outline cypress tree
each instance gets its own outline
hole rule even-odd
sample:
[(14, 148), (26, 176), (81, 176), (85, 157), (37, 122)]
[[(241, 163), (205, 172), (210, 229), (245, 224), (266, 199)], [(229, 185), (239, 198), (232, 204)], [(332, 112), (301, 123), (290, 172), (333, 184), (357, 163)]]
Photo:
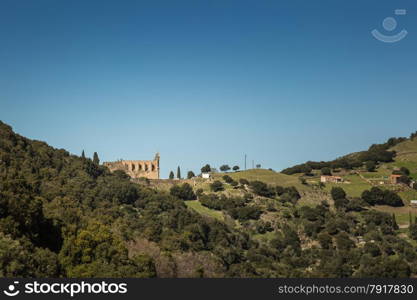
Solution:
[(393, 212), (392, 217), (392, 225), (394, 230), (398, 230), (399, 228), (398, 224), (397, 224), (395, 215)]
[(98, 165), (100, 161), (98, 156), (97, 152), (94, 152), (93, 159), (93, 163)]
[(170, 171), (169, 175), (169, 179), (174, 179), (174, 172), (172, 171)]
[(81, 158), (85, 159), (85, 153), (83, 149), (82, 153)]
[(181, 179), (181, 175), (180, 168), (178, 165), (177, 172), (177, 178), (180, 179)]

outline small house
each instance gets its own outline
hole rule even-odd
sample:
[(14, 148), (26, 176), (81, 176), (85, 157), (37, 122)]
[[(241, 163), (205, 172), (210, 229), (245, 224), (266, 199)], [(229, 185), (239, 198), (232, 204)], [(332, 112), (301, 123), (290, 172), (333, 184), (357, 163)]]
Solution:
[(390, 175), (390, 180), (391, 184), (396, 184), (400, 183), (399, 179), (400, 179), (402, 175), (395, 174), (391, 174), (393, 175)]
[(320, 179), (321, 182), (324, 183), (339, 183), (343, 182), (343, 178), (339, 176), (332, 176), (322, 175)]
[(203, 172), (205, 173), (202, 173), (202, 178), (205, 179), (210, 179), (211, 178), (211, 174), (207, 172)]
[(410, 200), (410, 205), (411, 207), (415, 207), (416, 209), (417, 205), (417, 200)]

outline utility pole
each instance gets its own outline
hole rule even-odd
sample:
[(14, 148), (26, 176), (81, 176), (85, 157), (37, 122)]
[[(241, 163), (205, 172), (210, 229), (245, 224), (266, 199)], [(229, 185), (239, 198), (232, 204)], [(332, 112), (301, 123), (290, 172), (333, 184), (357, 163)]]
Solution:
[(246, 169), (246, 164), (247, 156), (245, 153), (244, 167), (245, 171)]
[(254, 169), (254, 160), (252, 160), (252, 169)]

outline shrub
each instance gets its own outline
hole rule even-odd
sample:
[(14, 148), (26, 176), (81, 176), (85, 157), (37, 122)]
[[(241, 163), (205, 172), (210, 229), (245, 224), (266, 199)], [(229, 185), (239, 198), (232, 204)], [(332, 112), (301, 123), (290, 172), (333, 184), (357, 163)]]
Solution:
[(376, 163), (373, 161), (369, 161), (365, 162), (365, 167), (368, 172), (374, 172), (376, 168)]
[(328, 175), (328, 176), (332, 175), (331, 169), (329, 167), (325, 167), (321, 169), (321, 174), (324, 175)]
[(405, 206), (400, 196), (394, 192), (389, 190), (383, 190), (377, 187), (372, 187), (371, 190), (365, 190), (362, 194), (361, 198), (371, 206), (376, 205), (387, 205), (395, 207)]
[(272, 197), (274, 194), (264, 182), (258, 181), (252, 181), (251, 183), (250, 181), (250, 186), (254, 194), (265, 197)]
[(333, 187), (331, 190), (331, 195), (333, 200), (344, 199), (346, 198), (346, 194), (342, 187)]
[(224, 165), (220, 166), (220, 171), (225, 172), (226, 172), (231, 169), (229, 165), (225, 164), (227, 165)]
[(243, 178), (241, 178), (240, 180), (239, 178), (239, 183), (242, 185), (249, 185), (249, 181)]
[(223, 183), (217, 180), (215, 181), (214, 182), (210, 184), (210, 188), (213, 192), (217, 192), (225, 190), (224, 189)]
[(196, 198), (196, 196), (192, 188), (188, 183), (185, 183), (180, 186), (178, 185), (173, 185), (175, 186), (171, 187), (170, 192), (171, 195), (183, 200), (195, 200)]
[(222, 177), (225, 182), (230, 184), (230, 183), (234, 181), (233, 178), (228, 175), (225, 175)]
[(207, 164), (201, 168), (201, 172), (203, 173), (207, 173), (211, 171), (211, 168), (209, 164)]

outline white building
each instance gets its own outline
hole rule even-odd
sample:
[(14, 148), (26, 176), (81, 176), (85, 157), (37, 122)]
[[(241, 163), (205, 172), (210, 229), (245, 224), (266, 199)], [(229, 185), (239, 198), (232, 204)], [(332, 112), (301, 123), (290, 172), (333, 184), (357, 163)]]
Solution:
[(205, 179), (210, 179), (211, 178), (211, 174), (209, 173), (202, 173), (202, 178)]

